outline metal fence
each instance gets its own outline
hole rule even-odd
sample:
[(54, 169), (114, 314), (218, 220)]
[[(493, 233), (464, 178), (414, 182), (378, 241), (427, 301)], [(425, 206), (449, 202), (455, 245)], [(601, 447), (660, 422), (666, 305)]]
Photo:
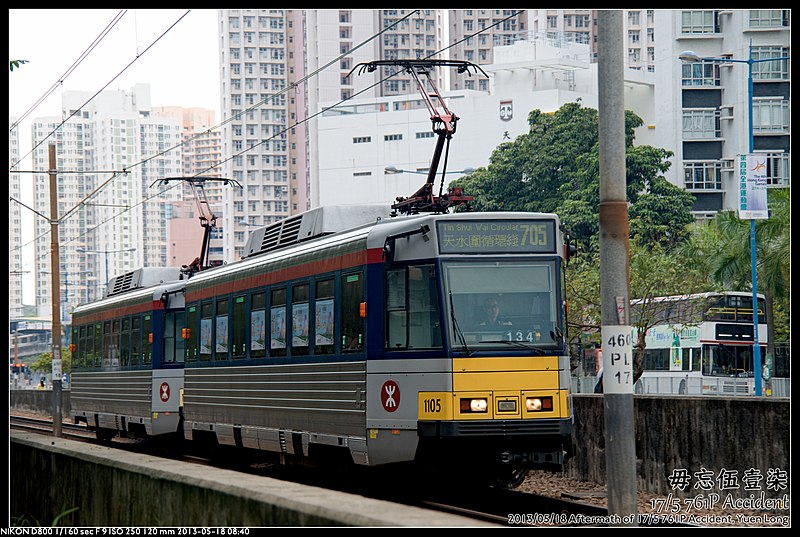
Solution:
[[(700, 395), (721, 395), (728, 396), (743, 395), (754, 395), (754, 378), (722, 377), (687, 377), (649, 375), (639, 379), (634, 387), (634, 393), (639, 394)], [(790, 378), (773, 378), (768, 382), (762, 383), (762, 390), (764, 395), (776, 397), (790, 397)], [(595, 375), (577, 377), (573, 375), (571, 385), (572, 393), (593, 393), (597, 380)]]

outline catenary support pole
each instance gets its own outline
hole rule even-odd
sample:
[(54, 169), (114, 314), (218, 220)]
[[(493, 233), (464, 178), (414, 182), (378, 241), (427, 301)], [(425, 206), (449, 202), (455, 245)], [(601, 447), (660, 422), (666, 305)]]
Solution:
[(62, 373), (61, 348), (60, 275), (59, 240), (59, 233), (56, 148), (55, 144), (49, 144), (49, 183), (51, 242), (51, 261), (52, 341), (52, 370), (53, 422), (53, 434), (57, 437), (62, 437), (62, 388), (61, 377)]
[(621, 10), (600, 10), (598, 15), (599, 161), (600, 174), (599, 239), (600, 262), (601, 322), (603, 373), (606, 475), (608, 491), (608, 511), (612, 525), (637, 526), (636, 477), (636, 465), (633, 408), (633, 353), (629, 306), (629, 233), (626, 188), (624, 93), (623, 76), (623, 30)]

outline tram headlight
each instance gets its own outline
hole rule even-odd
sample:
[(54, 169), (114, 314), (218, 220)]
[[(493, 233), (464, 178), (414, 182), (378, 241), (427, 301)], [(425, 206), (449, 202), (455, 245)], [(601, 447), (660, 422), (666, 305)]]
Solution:
[(488, 404), (487, 399), (483, 398), (477, 398), (473, 399), (460, 399), (460, 411), (463, 413), (486, 413), (488, 410)]
[(549, 397), (530, 397), (526, 398), (526, 409), (530, 412), (548, 412), (553, 410), (553, 404), (552, 397), (548, 396)]

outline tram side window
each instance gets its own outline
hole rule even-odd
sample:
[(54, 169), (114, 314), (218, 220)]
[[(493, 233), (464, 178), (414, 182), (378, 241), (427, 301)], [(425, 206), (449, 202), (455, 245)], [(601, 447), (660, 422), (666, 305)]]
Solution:
[(246, 340), (246, 307), (245, 296), (238, 296), (233, 298), (233, 303), (231, 315), (231, 321), (232, 357), (235, 359), (245, 358), (247, 349)]
[(142, 323), (142, 365), (148, 365), (152, 363), (152, 346), (153, 342), (152, 323), (152, 315), (144, 315)]
[(111, 338), (112, 338), (111, 321), (105, 321), (103, 324), (103, 338), (102, 357), (102, 367), (109, 367), (111, 364), (111, 349), (112, 345)]
[(131, 357), (130, 364), (133, 366), (139, 365), (141, 360), (141, 319), (138, 315), (131, 318)]
[(433, 265), (421, 265), (387, 271), (387, 347), (391, 349), (407, 348), (409, 349), (436, 348), (442, 345), (440, 320), (435, 272)]
[(119, 367), (120, 363), (119, 350), (120, 328), (121, 323), (119, 319), (112, 321), (112, 333), (110, 349), (111, 363), (111, 367)]
[(73, 324), (72, 330), (72, 334), (71, 338), (72, 344), (71, 350), (72, 348), (72, 363), (78, 366), (80, 363), (81, 358), (80, 355), (81, 350), (80, 347), (81, 343), (80, 332), (79, 328)]
[(287, 333), (286, 310), (286, 288), (271, 290), (270, 315), (270, 356), (279, 357), (287, 356), (287, 348), (286, 341)]
[(266, 292), (258, 292), (251, 295), (250, 330), (250, 358), (263, 358), (266, 354)]
[(363, 284), (363, 275), (360, 271), (359, 273), (343, 275), (341, 278), (342, 300), (342, 348), (344, 352), (364, 350), (364, 320), (361, 315), (361, 305), (364, 299)]
[(192, 362), (198, 360), (198, 309), (197, 305), (190, 305), (187, 309), (185, 336), (186, 344), (186, 362)]
[(315, 288), (315, 312), (314, 350), (315, 354), (332, 354), (334, 351), (335, 317), (334, 284), (334, 279), (316, 281)]
[(228, 303), (228, 299), (219, 299), (216, 304), (214, 351), (214, 360), (227, 360), (229, 348), (229, 330)]
[(97, 322), (94, 326), (94, 343), (93, 348), (92, 367), (100, 367), (102, 363), (102, 355), (103, 341), (102, 324)]
[(130, 360), (130, 318), (126, 318), (122, 319), (120, 339), (120, 365), (124, 367), (128, 367)]
[(309, 291), (310, 287), (307, 283), (292, 286), (292, 351), (292, 356), (309, 355), (309, 327), (310, 323), (309, 300)]
[(78, 345), (77, 349), (77, 353), (73, 355), (73, 363), (75, 368), (80, 368), (85, 367), (86, 350), (86, 326), (80, 326), (78, 330), (78, 337), (77, 341)]
[(206, 302), (201, 304), (200, 338), (199, 347), (200, 361), (210, 361), (212, 353), (212, 327), (213, 307), (211, 302)]

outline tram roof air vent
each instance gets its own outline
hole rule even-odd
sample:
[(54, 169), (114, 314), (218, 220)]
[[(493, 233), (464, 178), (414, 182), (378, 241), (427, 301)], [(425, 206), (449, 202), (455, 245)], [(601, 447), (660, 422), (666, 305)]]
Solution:
[(389, 208), (384, 204), (366, 204), (362, 205), (341, 205), (321, 207), (293, 216), (256, 230), (251, 233), (246, 244), (243, 257), (247, 258), (262, 254), (315, 238), (351, 229), (376, 222), (379, 218), (385, 218), (389, 216)]
[(152, 267), (143, 267), (127, 273), (113, 277), (109, 280), (105, 296), (108, 297), (117, 295), (137, 289), (149, 287), (163, 283), (181, 280), (180, 268), (176, 267), (168, 267), (164, 268)]

